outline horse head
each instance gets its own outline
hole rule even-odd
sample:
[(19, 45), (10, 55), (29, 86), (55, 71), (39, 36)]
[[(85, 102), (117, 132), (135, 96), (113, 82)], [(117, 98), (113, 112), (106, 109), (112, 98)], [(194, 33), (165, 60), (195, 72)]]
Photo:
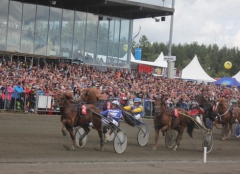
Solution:
[(79, 101), (85, 102), (91, 104), (97, 103), (99, 94), (98, 94), (99, 92), (94, 88), (88, 88), (81, 90), (81, 94), (78, 100)]
[(214, 113), (217, 114), (226, 112), (228, 108), (226, 101), (226, 99), (224, 98), (220, 98), (215, 101)]
[(163, 98), (156, 98), (155, 101), (155, 114), (160, 115), (161, 112), (165, 110), (166, 110), (166, 103)]
[(66, 101), (67, 99), (67, 98), (65, 94), (65, 93), (60, 92), (55, 96), (54, 100), (54, 104), (53, 107), (60, 107), (64, 106), (65, 99)]

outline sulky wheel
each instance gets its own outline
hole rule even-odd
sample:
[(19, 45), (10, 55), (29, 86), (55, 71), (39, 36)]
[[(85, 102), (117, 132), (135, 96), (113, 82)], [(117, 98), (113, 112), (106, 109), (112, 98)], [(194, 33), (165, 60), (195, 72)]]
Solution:
[(87, 135), (83, 138), (82, 143), (82, 145), (80, 146), (79, 144), (79, 140), (80, 138), (84, 133), (85, 132), (83, 128), (81, 127), (80, 127), (76, 130), (75, 135), (75, 140), (77, 144), (78, 148), (79, 147), (82, 147), (85, 146), (86, 142), (87, 144)]
[(165, 143), (168, 148), (170, 148), (174, 147), (176, 143), (176, 139), (177, 135), (176, 131), (172, 129), (171, 129), (167, 131), (166, 130), (165, 139)]
[(236, 123), (235, 126), (235, 135), (236, 137), (240, 137), (240, 123)]
[(120, 153), (124, 152), (125, 148), (126, 150), (127, 142), (127, 137), (125, 132), (121, 131), (119, 131), (115, 137), (114, 140), (113, 144), (115, 152), (120, 154)]
[(207, 146), (207, 153), (208, 153), (212, 150), (213, 144), (213, 139), (212, 134), (208, 133), (204, 136), (203, 141), (203, 150), (205, 146), (206, 148)]
[(138, 132), (137, 139), (139, 145), (141, 146), (145, 146), (147, 144), (149, 137), (149, 135), (148, 131), (146, 127), (141, 127)]

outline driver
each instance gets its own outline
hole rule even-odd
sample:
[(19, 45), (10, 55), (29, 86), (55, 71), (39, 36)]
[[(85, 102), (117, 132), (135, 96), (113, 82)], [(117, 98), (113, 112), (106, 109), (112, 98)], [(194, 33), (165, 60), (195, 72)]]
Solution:
[(134, 117), (138, 120), (140, 120), (143, 116), (143, 106), (141, 104), (141, 99), (139, 98), (135, 98), (134, 101), (134, 106), (126, 106), (123, 108), (127, 111), (131, 111), (132, 112)]
[[(122, 110), (119, 109), (120, 104), (117, 100), (113, 100), (115, 101), (112, 101), (111, 108), (110, 110), (106, 110), (99, 113), (103, 116), (107, 118), (102, 118), (102, 122), (104, 126), (108, 124), (110, 123), (108, 122), (112, 122), (114, 125), (118, 126), (120, 120), (122, 116)], [(106, 142), (109, 136), (112, 134), (113, 130), (110, 130), (109, 134), (105, 136), (105, 140), (104, 141)], [(90, 127), (92, 124), (93, 123), (89, 123)]]
[(200, 118), (200, 114), (204, 114), (204, 110), (200, 107), (199, 106), (197, 102), (193, 102), (192, 105), (192, 109), (188, 112), (190, 116), (194, 117), (199, 124), (202, 125), (202, 122)]

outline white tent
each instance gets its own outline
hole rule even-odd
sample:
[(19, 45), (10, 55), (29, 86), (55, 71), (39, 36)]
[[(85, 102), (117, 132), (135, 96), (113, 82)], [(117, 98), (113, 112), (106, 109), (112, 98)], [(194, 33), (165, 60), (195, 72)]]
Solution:
[[(131, 63), (133, 63), (147, 65), (158, 67), (162, 67), (165, 68), (167, 67), (167, 63), (166, 61), (164, 61), (163, 62), (163, 57), (164, 57), (162, 53), (161, 53), (157, 59), (156, 58), (155, 62), (144, 61), (140, 60), (136, 60), (132, 54), (131, 52)], [(162, 57), (160, 57), (161, 55), (162, 54)], [(165, 62), (166, 62), (166, 66), (165, 63)]]
[(183, 79), (188, 79), (207, 82), (212, 82), (216, 81), (216, 80), (212, 78), (205, 72), (200, 64), (196, 55), (195, 56), (191, 62), (182, 70), (181, 77)]
[(240, 81), (240, 71), (235, 75), (232, 77), (235, 78), (239, 83)]
[(161, 68), (162, 67), (167, 68), (168, 64), (167, 61), (164, 61), (164, 57), (163, 52), (161, 52), (157, 59), (154, 61), (158, 66), (159, 64)]

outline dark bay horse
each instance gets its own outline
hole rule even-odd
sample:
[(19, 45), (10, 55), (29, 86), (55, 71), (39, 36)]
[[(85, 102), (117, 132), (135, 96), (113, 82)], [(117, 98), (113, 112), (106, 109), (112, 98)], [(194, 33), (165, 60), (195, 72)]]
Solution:
[(213, 110), (215, 105), (215, 102), (217, 101), (209, 101), (202, 95), (197, 95), (196, 94), (195, 99), (198, 103), (200, 107), (204, 109), (203, 120), (204, 123), (207, 128), (206, 121), (207, 118), (211, 120), (216, 128), (219, 129), (221, 128), (215, 123), (217, 122), (214, 122), (216, 118), (216, 115)]
[(69, 93), (58, 93), (55, 98), (55, 104), (53, 105), (60, 107), (61, 119), (62, 125), (63, 123), (62, 129), (63, 135), (66, 135), (66, 128), (70, 134), (73, 144), (73, 146), (69, 148), (65, 146), (63, 146), (67, 148), (70, 150), (74, 150), (78, 147), (77, 146), (75, 139), (75, 135), (73, 129), (75, 127), (81, 126), (85, 131), (85, 133), (80, 137), (79, 144), (83, 144), (82, 143), (83, 138), (90, 132), (89, 126), (89, 123), (92, 122), (94, 126), (94, 127), (98, 132), (100, 140), (100, 150), (103, 150), (103, 143), (102, 130), (101, 128), (102, 124), (101, 117), (94, 113), (99, 113), (99, 111), (94, 105), (90, 104), (86, 104), (86, 110), (87, 110), (86, 114), (82, 114), (82, 105), (78, 104), (78, 103), (73, 101), (71, 97), (69, 97)]
[(177, 117), (175, 117), (170, 109), (167, 109), (167, 107), (166, 103), (163, 98), (159, 99), (155, 99), (155, 115), (154, 119), (155, 133), (155, 144), (152, 150), (156, 150), (158, 145), (159, 131), (160, 129), (162, 132), (164, 137), (166, 131), (172, 129), (176, 130), (178, 133), (176, 140), (176, 144), (174, 147), (174, 152), (180, 144), (185, 127), (187, 127), (187, 131), (190, 137), (192, 137), (192, 133), (194, 128), (194, 122), (192, 121), (188, 118), (183, 115), (184, 114), (188, 115), (188, 112), (185, 110), (181, 108), (174, 108), (178, 110), (178, 112), (179, 112)]
[(233, 114), (232, 116), (230, 109), (231, 111), (231, 106), (227, 103), (225, 98), (221, 98), (217, 99), (215, 107), (215, 114), (217, 115), (217, 119), (214, 122), (217, 124), (222, 124), (223, 128), (223, 135), (222, 140), (226, 140), (226, 136), (229, 128), (232, 134), (233, 133), (232, 129), (232, 125), (235, 121), (237, 119), (239, 123), (240, 119), (240, 109), (238, 107), (234, 107), (233, 110)]

